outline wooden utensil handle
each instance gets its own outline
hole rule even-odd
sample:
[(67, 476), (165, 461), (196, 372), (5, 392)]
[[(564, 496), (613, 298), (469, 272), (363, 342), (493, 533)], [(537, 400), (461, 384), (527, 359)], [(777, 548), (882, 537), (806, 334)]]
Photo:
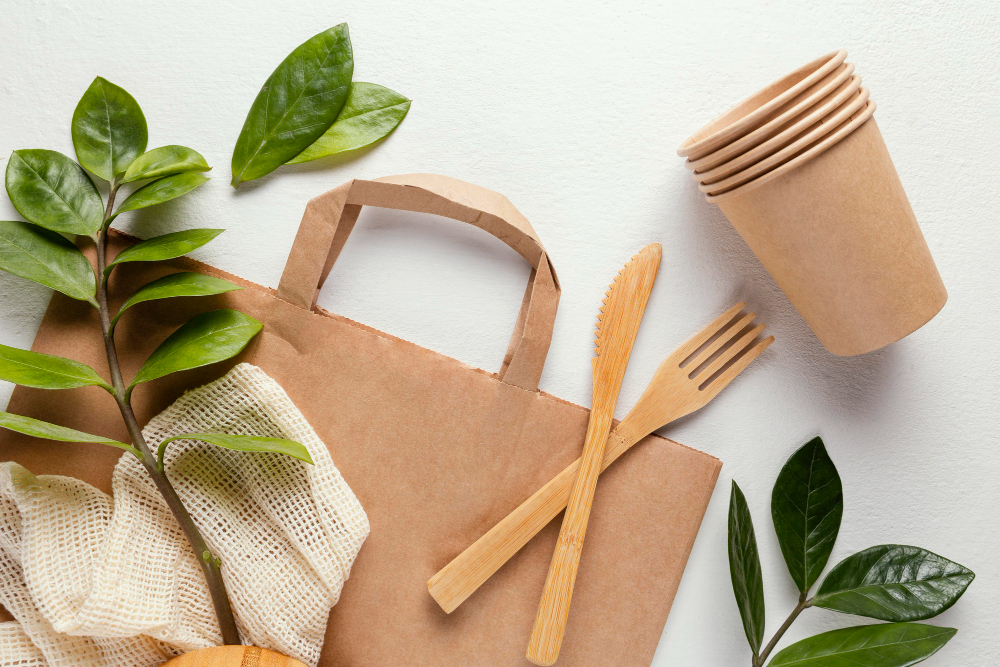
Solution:
[(592, 413), (588, 434), (575, 483), (572, 490), (539, 605), (526, 656), (532, 662), (538, 665), (551, 665), (556, 662), (564, 635), (590, 513), (606, 446), (611, 419), (609, 414)]
[[(445, 612), (450, 613), (455, 610), (567, 506), (581, 462), (580, 457), (559, 473), (432, 577), (428, 582), (428, 591)], [(634, 444), (634, 440), (626, 439), (617, 430), (608, 438), (601, 470), (605, 469)]]

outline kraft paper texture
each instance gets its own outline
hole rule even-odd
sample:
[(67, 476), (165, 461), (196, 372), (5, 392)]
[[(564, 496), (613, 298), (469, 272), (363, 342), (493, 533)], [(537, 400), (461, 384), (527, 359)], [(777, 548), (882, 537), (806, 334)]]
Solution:
[[(372, 529), (330, 618), (321, 665), (526, 665), (524, 653), (559, 527), (558, 518), (453, 614), (445, 614), (428, 594), (426, 580), (580, 454), (589, 411), (537, 390), (555, 319), (560, 287), (548, 256), (527, 220), (502, 195), (452, 179), (433, 175), (407, 175), (370, 181), (354, 180), (310, 201), (277, 290), (267, 289), (187, 259), (151, 265), (129, 263), (116, 270), (111, 282), (113, 309), (124, 300), (125, 290), (178, 270), (199, 270), (240, 283), (245, 290), (216, 296), (140, 303), (121, 319), (116, 337), (124, 374), (129, 378), (159, 343), (194, 314), (222, 307), (236, 308), (264, 322), (264, 329), (241, 355), (229, 362), (170, 376), (137, 387), (132, 401), (142, 424), (188, 389), (216, 379), (241, 360), (259, 366), (282, 386), (324, 442), (368, 514)], [(497, 374), (482, 370), (315, 307), (316, 294), (340, 253), (363, 205), (434, 213), (480, 227), (512, 247), (534, 267), (508, 351)], [(663, 438), (650, 435), (601, 475), (559, 665), (649, 665), (722, 463), (717, 459)], [(16, 460), (35, 473), (72, 475), (107, 490), (118, 451), (108, 447), (40, 441), (0, 430), (0, 460)], [(99, 387), (50, 392), (16, 387), (8, 410), (119, 439), (127, 437), (114, 403)], [(90, 306), (55, 294), (32, 348), (37, 351), (67, 356), (107, 369), (96, 314)], [(118, 252), (130, 242), (118, 235), (112, 245)], [(590, 373), (589, 360), (581, 359), (581, 373)]]
[(791, 163), (728, 193), (713, 198), (826, 348), (837, 355), (856, 355), (884, 347), (915, 331), (938, 313), (947, 301), (946, 291), (874, 118), (870, 118), (837, 142), (801, 164)]

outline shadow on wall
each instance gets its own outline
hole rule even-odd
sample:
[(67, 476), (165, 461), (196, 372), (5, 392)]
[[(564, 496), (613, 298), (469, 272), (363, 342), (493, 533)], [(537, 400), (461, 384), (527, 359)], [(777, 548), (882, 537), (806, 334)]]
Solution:
[(682, 224), (689, 227), (683, 234), (693, 244), (691, 250), (708, 272), (719, 275), (721, 283), (731, 286), (728, 302), (745, 301), (776, 339), (771, 349), (781, 357), (781, 361), (790, 376), (803, 379), (807, 386), (825, 396), (835, 409), (849, 415), (860, 416), (876, 413), (880, 398), (895, 368), (906, 356), (906, 340), (867, 354), (850, 357), (840, 357), (826, 350), (718, 207), (707, 202), (685, 169), (686, 184), (677, 200)]

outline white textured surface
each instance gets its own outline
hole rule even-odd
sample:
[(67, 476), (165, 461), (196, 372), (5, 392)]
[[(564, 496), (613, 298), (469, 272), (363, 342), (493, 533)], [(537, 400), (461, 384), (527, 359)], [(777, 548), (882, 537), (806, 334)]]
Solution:
[[(770, 486), (785, 458), (812, 434), (822, 433), (845, 482), (846, 512), (834, 559), (879, 542), (914, 543), (953, 558), (980, 574), (964, 598), (936, 622), (961, 629), (955, 640), (928, 664), (982, 666), (995, 663), (1000, 533), (1000, 456), (995, 426), (1000, 364), (996, 350), (998, 229), (997, 92), (1000, 88), (1000, 14), (993, 0), (973, 2), (621, 2), (615, 3), (321, 2), (271, 3), (7, 2), (0, 28), (0, 157), (17, 148), (44, 147), (72, 153), (68, 125), (78, 97), (98, 73), (123, 86), (139, 100), (149, 120), (151, 146), (177, 142), (196, 148), (216, 167), (212, 183), (180, 201), (132, 215), (121, 226), (141, 236), (196, 226), (224, 226), (230, 230), (196, 257), (273, 287), (307, 199), (350, 178), (422, 171), (451, 175), (502, 191), (529, 217), (553, 257), (564, 292), (542, 388), (588, 405), (592, 325), (605, 285), (625, 260), (646, 242), (664, 244), (663, 263), (620, 400), (619, 417), (636, 399), (664, 354), (737, 298), (747, 299), (779, 339), (766, 356), (713, 405), (664, 433), (720, 457), (726, 463), (660, 644), (655, 665), (738, 665), (750, 662), (729, 582), (725, 534), (730, 479), (735, 477), (749, 498), (762, 550), (770, 636), (795, 600), (769, 521)], [(843, 45), (878, 103), (876, 115), (951, 296), (943, 312), (920, 332), (882, 352), (843, 360), (824, 351), (716, 208), (705, 203), (673, 150), (682, 139), (744, 95), (819, 55)], [(490, 370), (499, 367), (528, 270), (514, 253), (480, 231), (412, 214), (368, 211), (360, 223), (320, 300), (328, 308)], [(249, 105), (269, 72), (296, 44), (341, 20), (350, 22), (358, 79), (387, 85), (415, 99), (409, 117), (389, 141), (352, 161), (287, 168), (234, 194), (228, 185), (231, 150)], [(29, 345), (47, 300), (46, 290), (0, 274), (0, 343)], [(831, 612), (809, 610), (787, 636), (794, 639), (851, 622)], [(0, 218), (15, 215), (4, 198)]]

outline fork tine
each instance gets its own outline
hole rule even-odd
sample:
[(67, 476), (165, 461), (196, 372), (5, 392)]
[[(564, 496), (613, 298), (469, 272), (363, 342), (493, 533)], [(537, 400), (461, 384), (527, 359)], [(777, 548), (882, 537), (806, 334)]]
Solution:
[(700, 378), (704, 381), (709, 379), (746, 348), (761, 331), (765, 328), (765, 324), (760, 324), (745, 333), (737, 339), (706, 367), (695, 376), (695, 379)]
[(679, 347), (671, 356), (675, 358), (679, 358), (679, 363), (685, 360), (735, 317), (747, 304), (741, 301), (732, 307), (706, 327)]
[(692, 374), (747, 326), (751, 323), (756, 316), (756, 314), (752, 312), (737, 320), (733, 325), (727, 329), (715, 340), (686, 365), (684, 369), (690, 369)]
[(767, 338), (759, 341), (707, 386), (703, 390), (709, 393), (709, 400), (725, 387), (760, 355), (774, 340), (773, 335)]

